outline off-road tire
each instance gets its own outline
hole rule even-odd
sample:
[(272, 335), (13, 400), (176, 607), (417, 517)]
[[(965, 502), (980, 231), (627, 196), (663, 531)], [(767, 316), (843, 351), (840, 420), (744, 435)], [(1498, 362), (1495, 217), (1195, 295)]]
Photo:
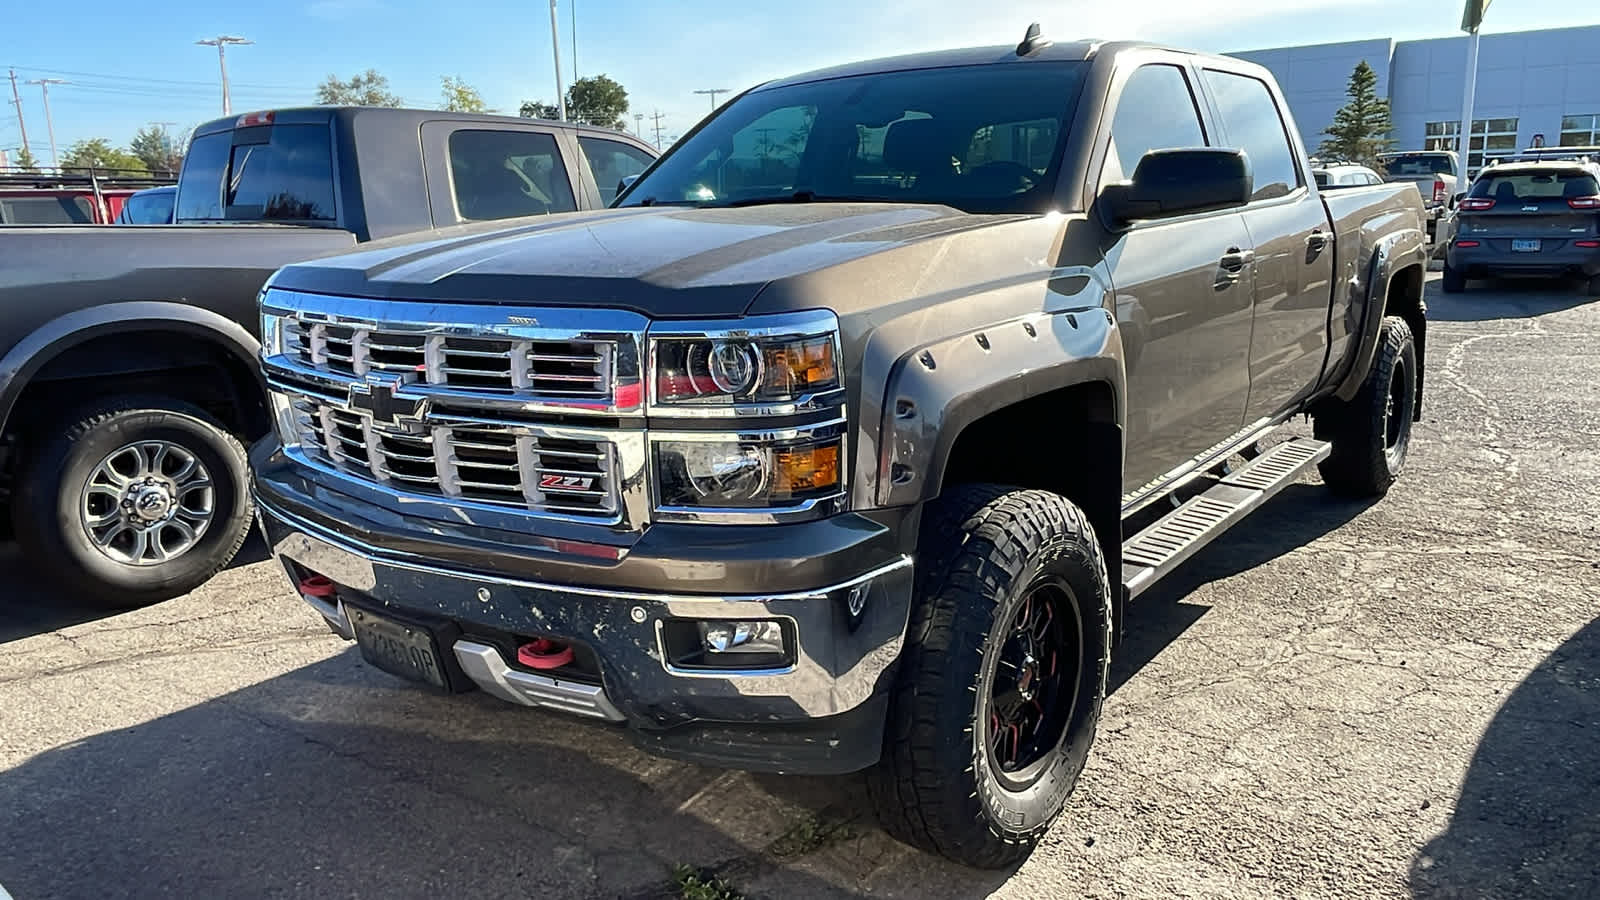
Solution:
[(1441, 287), (1444, 293), (1463, 293), (1466, 288), (1466, 279), (1463, 271), (1452, 267), (1446, 261), (1441, 280)]
[[(1325, 483), (1337, 494), (1354, 497), (1383, 496), (1402, 472), (1408, 450), (1416, 402), (1417, 360), (1413, 336), (1406, 322), (1398, 316), (1384, 317), (1371, 368), (1356, 396), (1346, 403), (1338, 403), (1320, 410), (1315, 417), (1314, 436), (1332, 443), (1331, 455), (1318, 466)], [(1391, 421), (1397, 430), (1391, 432)]]
[[(899, 840), (969, 866), (1000, 869), (1022, 860), (1061, 813), (1087, 758), (1105, 696), (1112, 631), (1111, 590), (1103, 554), (1084, 512), (1063, 497), (1048, 492), (989, 485), (957, 487), (932, 504), (922, 524), (916, 593), (906, 645), (899, 664), (881, 761), (868, 775), (869, 790), (883, 827)], [(1074, 689), (1066, 694), (1060, 739), (1047, 738), (1036, 781), (1019, 792), (1003, 786), (986, 742), (987, 718), (981, 720), (1013, 615), (1038, 584), (1066, 584), (1071, 609), (1077, 613), (1079, 655)]]
[[(16, 538), (30, 566), (58, 584), (67, 603), (113, 609), (143, 606), (181, 595), (203, 584), (231, 561), (248, 536), (253, 514), (248, 485), (248, 460), (242, 444), (205, 411), (178, 399), (156, 395), (111, 397), (80, 406), (43, 425), (29, 437), (11, 506)], [(83, 526), (79, 509), (84, 485), (106, 454), (133, 442), (159, 439), (185, 448), (206, 468), (214, 485), (212, 519), (190, 549), (159, 565), (139, 566), (119, 562), (99, 552)]]

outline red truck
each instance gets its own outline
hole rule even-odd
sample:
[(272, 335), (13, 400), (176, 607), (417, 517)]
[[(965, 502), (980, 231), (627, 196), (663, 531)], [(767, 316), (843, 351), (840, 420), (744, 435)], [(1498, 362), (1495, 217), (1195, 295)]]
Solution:
[(57, 173), (38, 173), (15, 168), (0, 168), (0, 225), (87, 224), (108, 224), (115, 221), (128, 197), (139, 190), (176, 183), (176, 174), (153, 175), (149, 173), (115, 169), (69, 168)]

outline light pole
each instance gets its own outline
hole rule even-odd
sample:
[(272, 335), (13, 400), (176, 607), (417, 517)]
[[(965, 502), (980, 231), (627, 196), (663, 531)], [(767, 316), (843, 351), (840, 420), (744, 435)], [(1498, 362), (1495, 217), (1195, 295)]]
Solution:
[[(1469, 34), (1468, 41), (1462, 119), (1460, 130), (1460, 163), (1463, 171), (1470, 172), (1470, 146), (1473, 129), (1473, 110), (1478, 63), (1481, 23), (1491, 0), (1466, 0), (1461, 28)], [(1483, 150), (1483, 161), (1487, 163), (1487, 134)]]
[(554, 65), (558, 101), (559, 117), (562, 121), (567, 121), (567, 107), (562, 79), (559, 49), (559, 37), (557, 0), (550, 0), (550, 11)]
[(692, 91), (696, 94), (709, 95), (711, 102), (711, 108), (713, 112), (716, 110), (716, 98), (717, 94), (723, 94), (731, 92), (727, 89), (704, 89)]
[(56, 143), (53, 132), (53, 122), (48, 100), (48, 87), (52, 84), (64, 85), (71, 83), (65, 80), (50, 78), (43, 78), (27, 81), (28, 84), (38, 84), (41, 88), (43, 103), (52, 158), (52, 167), (59, 171), (59, 161)]
[(195, 41), (196, 45), (216, 46), (219, 58), (219, 66), (221, 78), (222, 104), (222, 111), (225, 116), (231, 113), (228, 77), (225, 60), (225, 47), (230, 44), (239, 45), (252, 45), (253, 41), (238, 36), (220, 35), (215, 38)]
[(636, 135), (642, 139), (642, 122), (645, 117), (643, 113), (636, 113), (634, 116), (636, 123)]

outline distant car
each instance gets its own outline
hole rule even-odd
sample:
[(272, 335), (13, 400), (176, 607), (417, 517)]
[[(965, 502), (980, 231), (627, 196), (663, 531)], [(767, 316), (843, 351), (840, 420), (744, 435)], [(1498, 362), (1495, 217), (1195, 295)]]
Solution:
[(1384, 183), (1382, 177), (1374, 170), (1365, 166), (1350, 164), (1339, 164), (1312, 168), (1312, 175), (1318, 187), (1325, 190), (1345, 187), (1364, 186)]
[(135, 192), (126, 198), (120, 211), (114, 222), (120, 225), (153, 225), (172, 224), (176, 193), (176, 185), (152, 188)]
[(1461, 171), (1457, 154), (1453, 151), (1436, 150), (1432, 151), (1405, 151), (1380, 154), (1379, 159), (1383, 167), (1385, 180), (1391, 183), (1410, 182), (1415, 184), (1424, 201), (1430, 238), (1437, 240), (1437, 223), (1447, 210), (1449, 198), (1457, 192), (1461, 179)]
[(1447, 248), (1442, 288), (1451, 294), (1465, 290), (1467, 280), (1506, 275), (1580, 276), (1587, 279), (1587, 291), (1600, 295), (1600, 165), (1580, 156), (1570, 160), (1554, 159), (1493, 165), (1483, 170), (1456, 207), (1454, 233)]

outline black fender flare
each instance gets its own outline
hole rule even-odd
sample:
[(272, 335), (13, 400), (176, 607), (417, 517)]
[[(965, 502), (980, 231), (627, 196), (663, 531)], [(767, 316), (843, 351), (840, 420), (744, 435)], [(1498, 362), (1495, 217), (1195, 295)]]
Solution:
[(1426, 267), (1426, 239), (1423, 233), (1415, 229), (1407, 229), (1385, 236), (1374, 248), (1363, 292), (1359, 341), (1353, 348), (1347, 365), (1334, 380), (1333, 396), (1342, 401), (1350, 401), (1359, 390), (1371, 365), (1378, 339), (1390, 285), (1396, 273), (1411, 265)]
[(259, 367), (260, 342), (243, 325), (213, 311), (178, 302), (162, 301), (120, 301), (75, 310), (48, 321), (23, 337), (0, 358), (0, 432), (4, 428), (22, 392), (41, 369), (64, 352), (87, 341), (104, 335), (140, 331), (161, 331), (190, 335), (218, 346), (242, 363), (254, 376), (264, 396), (265, 384)]

